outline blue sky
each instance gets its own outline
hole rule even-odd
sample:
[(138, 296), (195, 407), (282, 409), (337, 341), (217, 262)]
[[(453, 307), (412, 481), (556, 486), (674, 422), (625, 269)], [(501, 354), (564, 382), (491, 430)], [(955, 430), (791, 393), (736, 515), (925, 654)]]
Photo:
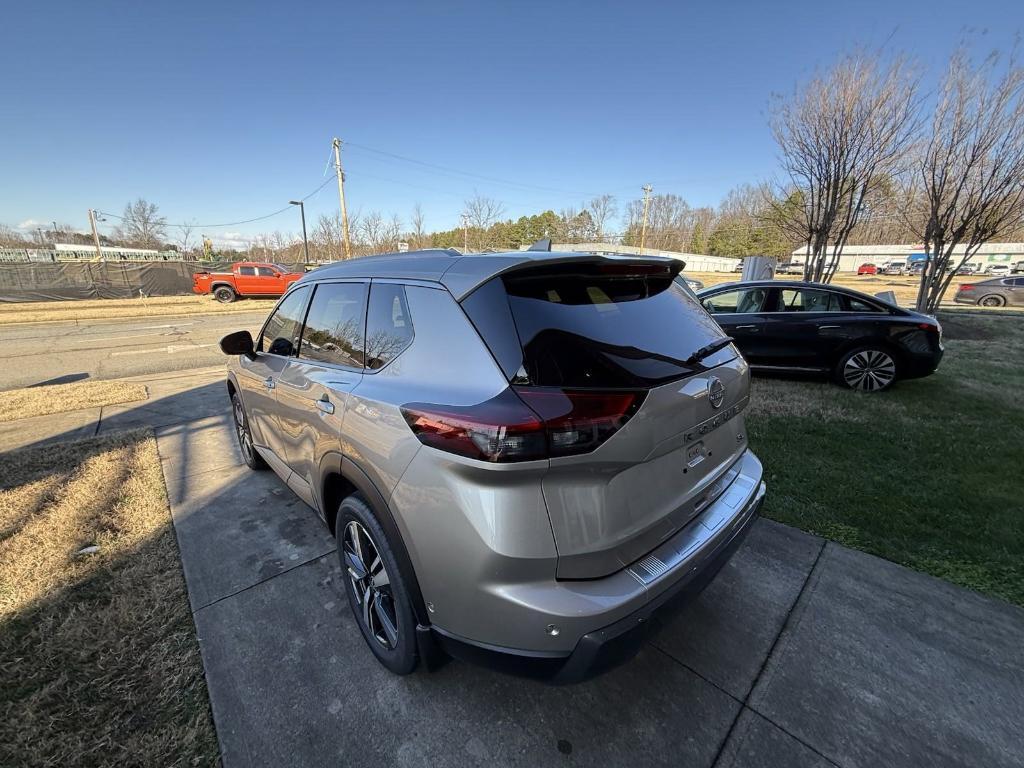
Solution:
[[(8, 3), (2, 14), (7, 32), (0, 54), (0, 223), (12, 226), (57, 220), (84, 228), (88, 206), (118, 214), (128, 200), (141, 196), (157, 204), (171, 222), (228, 223), (272, 212), (323, 184), (332, 135), (353, 143), (345, 152), (349, 211), (396, 213), (407, 222), (414, 203), (421, 202), (430, 230), (456, 226), (463, 199), (477, 192), (500, 200), (510, 216), (577, 204), (597, 193), (613, 193), (623, 206), (647, 182), (699, 205), (714, 204), (734, 185), (769, 177), (775, 170), (775, 149), (765, 122), (769, 101), (855, 45), (904, 53), (918, 58), (932, 81), (965, 34), (978, 49), (1010, 49), (1024, 22), (1019, 0), (864, 2), (518, 2), (346, 3), (106, 2)], [(297, 210), (264, 221), (203, 231), (219, 239), (275, 230), (298, 231)], [(337, 211), (337, 186), (330, 182), (307, 202), (307, 218)], [(442, 171), (371, 152), (363, 146), (466, 173)]]

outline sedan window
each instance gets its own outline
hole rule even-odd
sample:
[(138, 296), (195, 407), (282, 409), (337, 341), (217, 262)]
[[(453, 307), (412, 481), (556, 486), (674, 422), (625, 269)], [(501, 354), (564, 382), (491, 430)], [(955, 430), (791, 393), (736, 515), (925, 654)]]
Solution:
[(765, 288), (752, 288), (729, 291), (704, 298), (702, 303), (706, 310), (712, 314), (721, 313), (756, 313), (762, 310), (769, 290)]
[(838, 295), (829, 291), (812, 289), (782, 289), (780, 300), (780, 311), (787, 312), (837, 312), (842, 311), (841, 301)]
[(857, 312), (881, 312), (883, 310), (877, 306), (853, 297), (847, 297), (850, 311)]
[(362, 283), (324, 283), (317, 286), (306, 321), (299, 353), (300, 358), (320, 362), (359, 368), (363, 368), (363, 352), (366, 285)]

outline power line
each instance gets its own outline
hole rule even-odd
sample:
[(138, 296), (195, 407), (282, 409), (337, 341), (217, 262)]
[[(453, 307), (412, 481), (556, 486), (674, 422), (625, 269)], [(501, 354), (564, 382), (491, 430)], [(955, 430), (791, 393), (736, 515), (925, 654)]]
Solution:
[[(282, 208), (271, 213), (248, 219), (234, 222), (207, 224), (167, 224), (168, 227), (182, 228), (205, 229), (234, 226), (257, 222), (271, 218), (291, 209), (290, 204)], [(304, 202), (312, 197), (335, 179), (332, 176), (323, 181), (318, 187), (300, 199)], [(102, 211), (98, 211), (101, 215), (111, 217), (120, 220), (124, 220), (123, 216)]]
[(439, 171), (468, 177), (503, 185), (576, 196), (594, 196), (595, 193), (574, 191), (527, 183), (513, 181), (491, 176), (479, 174), (424, 161), (371, 147), (353, 142), (346, 142), (347, 146), (360, 149), (364, 151)]

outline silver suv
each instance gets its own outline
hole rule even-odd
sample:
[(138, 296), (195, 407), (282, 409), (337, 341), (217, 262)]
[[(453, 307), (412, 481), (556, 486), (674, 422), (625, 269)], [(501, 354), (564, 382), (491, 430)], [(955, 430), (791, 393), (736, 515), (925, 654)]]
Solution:
[(321, 516), (337, 540), (348, 599), (366, 642), (381, 663), (398, 674), (410, 673), (421, 659), (429, 669), (450, 654), (564, 682), (580, 680), (632, 655), (656, 614), (701, 589), (727, 560), (753, 522), (764, 495), (761, 464), (748, 448), (742, 412), (748, 402), (749, 367), (678, 276), (679, 263), (670, 259), (569, 253), (519, 252), (465, 256), (453, 251), (425, 251), (357, 259), (319, 268), (290, 286), (254, 341), (246, 330), (224, 337), (220, 347), (231, 356), (227, 385), (242, 453), (254, 470), (269, 466)]

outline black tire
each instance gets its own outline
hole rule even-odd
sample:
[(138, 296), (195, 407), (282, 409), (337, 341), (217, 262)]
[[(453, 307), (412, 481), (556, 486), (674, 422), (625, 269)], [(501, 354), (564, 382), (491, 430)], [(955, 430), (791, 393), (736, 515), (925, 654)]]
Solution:
[(887, 389), (897, 380), (899, 366), (897, 356), (892, 350), (880, 345), (863, 345), (847, 352), (840, 358), (833, 372), (834, 379), (838, 384), (847, 388), (868, 393), (880, 392)]
[(990, 307), (1000, 307), (1005, 306), (1006, 302), (1004, 298), (997, 294), (990, 294), (980, 298), (977, 303), (981, 306)]
[[(362, 496), (357, 493), (345, 498), (339, 506), (336, 522), (337, 549), (352, 613), (368, 646), (380, 663), (395, 674), (404, 675), (413, 672), (417, 665), (416, 622), (407, 586), (404, 581), (391, 545), (386, 534)], [(357, 539), (359, 552), (353, 544)], [(377, 553), (375, 557), (368, 547)]]
[(219, 303), (230, 303), (236, 300), (237, 295), (234, 289), (228, 286), (219, 286), (214, 291), (214, 296)]
[(268, 465), (259, 453), (254, 449), (248, 420), (241, 399), (236, 391), (231, 394), (232, 412), (236, 436), (243, 459), (249, 468), (255, 470), (266, 470)]

